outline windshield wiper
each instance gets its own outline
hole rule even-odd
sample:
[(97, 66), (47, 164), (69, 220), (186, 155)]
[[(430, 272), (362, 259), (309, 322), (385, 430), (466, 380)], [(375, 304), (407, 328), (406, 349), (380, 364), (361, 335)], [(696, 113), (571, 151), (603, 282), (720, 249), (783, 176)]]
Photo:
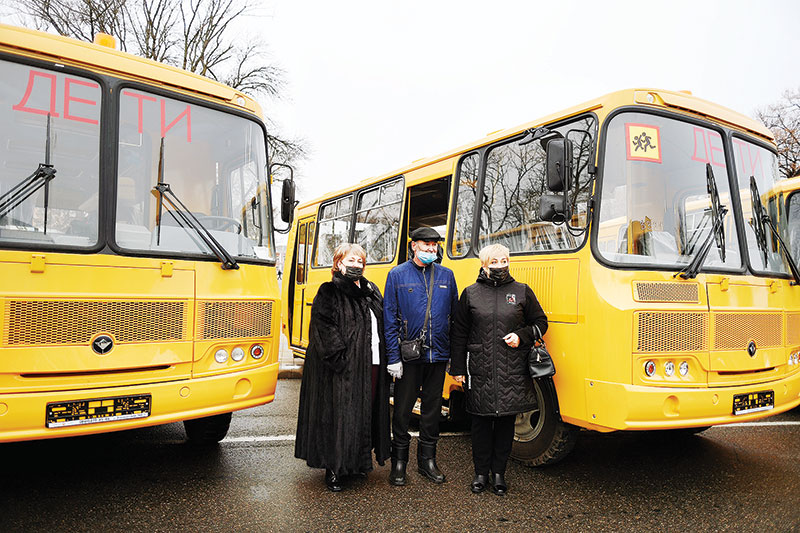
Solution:
[(719, 254), (724, 263), (726, 256), (724, 229), (724, 217), (728, 210), (726, 207), (721, 205), (715, 179), (711, 165), (707, 162), (706, 167), (707, 191), (710, 197), (711, 209), (711, 219), (713, 223), (711, 230), (697, 253), (687, 267), (675, 274), (675, 278), (679, 276), (684, 279), (692, 279), (696, 277), (711, 248), (712, 240), (716, 242)]
[(767, 242), (765, 225), (769, 226), (774, 236), (777, 240), (789, 267), (794, 280), (791, 284), (796, 285), (800, 284), (800, 272), (789, 250), (784, 243), (772, 219), (766, 211), (760, 199), (760, 196), (755, 178), (751, 174), (750, 181), (751, 203), (753, 218), (751, 221), (751, 225), (754, 231), (759, 249), (761, 251), (765, 269), (767, 266)]
[(50, 162), (51, 150), (51, 116), (48, 112), (47, 121), (45, 151), (45, 162), (39, 164), (38, 168), (30, 175), (22, 180), (7, 192), (0, 197), (0, 219), (4, 218), (9, 213), (43, 187), (45, 188), (44, 195), (44, 226), (43, 231), (46, 235), (47, 228), (49, 204), (49, 183), (55, 176), (56, 170)]
[(157, 244), (160, 244), (161, 224), (163, 204), (165, 200), (169, 207), (169, 213), (182, 229), (191, 228), (195, 232), (222, 264), (223, 270), (239, 269), (238, 263), (214, 237), (208, 229), (201, 224), (197, 218), (181, 201), (171, 189), (169, 184), (163, 182), (164, 156), (164, 138), (162, 138), (160, 151), (158, 183), (153, 189), (153, 193), (157, 195), (158, 205), (157, 222)]

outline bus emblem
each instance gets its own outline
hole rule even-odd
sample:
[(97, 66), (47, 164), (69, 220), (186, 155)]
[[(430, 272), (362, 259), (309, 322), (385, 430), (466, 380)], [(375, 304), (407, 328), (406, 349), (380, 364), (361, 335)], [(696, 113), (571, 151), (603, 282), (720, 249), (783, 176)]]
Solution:
[(93, 340), (91, 345), (94, 352), (100, 355), (104, 355), (110, 352), (113, 348), (114, 344), (113, 340), (110, 336), (106, 335), (100, 335)]
[(750, 341), (747, 348), (747, 351), (750, 356), (753, 357), (756, 355), (757, 348), (755, 343), (754, 341)]

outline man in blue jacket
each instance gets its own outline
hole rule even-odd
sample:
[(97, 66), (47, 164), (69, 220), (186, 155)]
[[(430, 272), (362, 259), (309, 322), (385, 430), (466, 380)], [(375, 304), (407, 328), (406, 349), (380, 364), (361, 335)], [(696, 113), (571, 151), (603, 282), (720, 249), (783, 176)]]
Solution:
[[(410, 437), (407, 426), (418, 394), (421, 400), (420, 434), (417, 455), (419, 472), (436, 483), (443, 483), (445, 479), (434, 460), (439, 434), (439, 423), (446, 366), (450, 356), (449, 336), (451, 315), (458, 302), (458, 292), (453, 271), (434, 262), (437, 257), (437, 243), (443, 239), (434, 228), (423, 227), (412, 231), (410, 235), (413, 258), (389, 271), (384, 294), (384, 324), (388, 361), (388, 372), (395, 378), (391, 460), (392, 464), (389, 481), (393, 485), (401, 486), (406, 484), (406, 466), (408, 461)], [(423, 335), (423, 348), (418, 359), (410, 361), (402, 361), (399, 341), (416, 339)], [(430, 296), (430, 312), (427, 327), (423, 326)]]

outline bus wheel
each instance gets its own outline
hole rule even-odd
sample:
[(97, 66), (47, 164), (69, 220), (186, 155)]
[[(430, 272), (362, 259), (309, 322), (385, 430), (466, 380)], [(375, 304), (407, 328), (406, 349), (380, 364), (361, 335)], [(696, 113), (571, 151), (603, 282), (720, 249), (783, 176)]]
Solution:
[(226, 413), (218, 415), (184, 421), (184, 426), (187, 437), (191, 443), (202, 444), (211, 444), (216, 443), (224, 439), (228, 431), (232, 417), (232, 413)]
[(573, 448), (577, 439), (578, 431), (576, 427), (563, 423), (556, 413), (556, 398), (554, 388), (548, 384), (541, 386), (538, 380), (534, 380), (534, 388), (536, 395), (538, 407), (530, 411), (517, 415), (514, 440), (511, 454), (511, 458), (527, 466), (542, 466), (556, 463), (568, 455)]

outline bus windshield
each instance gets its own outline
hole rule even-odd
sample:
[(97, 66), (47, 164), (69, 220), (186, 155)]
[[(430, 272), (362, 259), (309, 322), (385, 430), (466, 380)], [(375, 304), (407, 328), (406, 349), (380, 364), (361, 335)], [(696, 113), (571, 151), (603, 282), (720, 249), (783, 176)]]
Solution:
[[(98, 244), (99, 166), (101, 110), (101, 85), (92, 79), (0, 60), (0, 122), (3, 126), (0, 135), (0, 221), (0, 244), (28, 247), (44, 245), (88, 248)], [(40, 164), (50, 164), (56, 175), (46, 183), (33, 176)]]
[(120, 96), (120, 112), (116, 225), (116, 242), (121, 248), (139, 251), (160, 251), (176, 255), (213, 253), (191, 228), (185, 226), (152, 189), (160, 182), (169, 184), (172, 192), (228, 252), (234, 257), (274, 260), (275, 256), (268, 195), (265, 139), (263, 130), (257, 123), (242, 117), (136, 89), (122, 89)]
[(743, 265), (737, 239), (722, 135), (716, 130), (670, 118), (642, 113), (623, 113), (614, 117), (608, 125), (600, 207), (600, 222), (597, 234), (597, 248), (601, 256), (610, 262), (625, 265), (647, 265), (679, 269), (687, 265), (703, 245), (714, 224), (707, 184), (707, 166), (711, 169), (718, 190), (720, 202), (728, 211), (723, 220), (725, 247), (724, 260), (715, 243), (704, 262), (704, 267), (717, 270), (738, 269)]

